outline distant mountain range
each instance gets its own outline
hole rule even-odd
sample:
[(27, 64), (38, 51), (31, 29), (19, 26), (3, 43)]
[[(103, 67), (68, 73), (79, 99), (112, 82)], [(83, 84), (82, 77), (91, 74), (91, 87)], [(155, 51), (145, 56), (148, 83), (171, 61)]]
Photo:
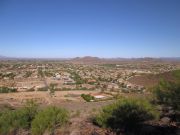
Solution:
[(73, 59), (70, 60), (72, 61), (81, 62), (85, 62), (100, 61), (180, 61), (180, 57), (170, 57), (154, 58), (149, 57), (139, 58), (103, 58), (95, 57), (88, 56), (84, 57), (77, 57)]
[(0, 55), (0, 60), (6, 60), (11, 58), (4, 56)]
[(180, 57), (169, 57), (153, 58), (149, 57), (139, 58), (103, 58), (88, 56), (83, 57), (69, 58), (22, 58), (8, 57), (0, 55), (0, 60), (52, 60), (67, 61), (75, 63), (99, 63), (110, 62), (127, 61), (176, 61), (180, 62)]
[(1, 56), (0, 54), (0, 58), (5, 58), (5, 56)]
[(69, 60), (69, 58), (32, 58), (18, 57), (8, 57), (0, 55), (0, 60)]

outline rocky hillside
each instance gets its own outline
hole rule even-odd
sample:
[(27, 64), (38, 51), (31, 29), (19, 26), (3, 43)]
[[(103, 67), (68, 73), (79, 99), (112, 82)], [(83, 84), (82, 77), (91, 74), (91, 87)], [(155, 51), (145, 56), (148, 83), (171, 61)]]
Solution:
[(146, 75), (136, 76), (130, 79), (129, 78), (129, 82), (130, 82), (134, 84), (141, 85), (147, 87), (152, 87), (156, 85), (162, 80), (171, 81), (176, 81), (174, 80), (180, 79), (180, 70), (178, 70), (176, 71), (168, 72), (160, 74), (155, 75), (149, 74), (151, 75)]

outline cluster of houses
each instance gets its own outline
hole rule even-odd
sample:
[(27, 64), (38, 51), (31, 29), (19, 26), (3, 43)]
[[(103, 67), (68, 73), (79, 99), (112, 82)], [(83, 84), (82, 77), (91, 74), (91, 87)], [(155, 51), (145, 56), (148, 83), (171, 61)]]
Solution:
[[(146, 89), (142, 86), (134, 85), (127, 81), (132, 77), (141, 74), (152, 74), (174, 70), (178, 66), (169, 64), (165, 65), (154, 64), (150, 65), (142, 64), (121, 64), (123, 65), (118, 64), (112, 68), (100, 65), (86, 65), (78, 64), (54, 63), (20, 63), (22, 64), (11, 65), (11, 64), (1, 67), (0, 76), (0, 86), (9, 81), (13, 82), (12, 86), (18, 88), (18, 90), (22, 90), (27, 91), (25, 90), (33, 89), (37, 90), (46, 86), (52, 83), (57, 84), (56, 88), (60, 88), (77, 89), (77, 88), (84, 89), (99, 89), (111, 91), (134, 90), (140, 91), (144, 91)], [(83, 80), (81, 84), (77, 84), (77, 80), (74, 79), (72, 72), (74, 72), (78, 75), (79, 79)], [(44, 77), (39, 76), (39, 69), (41, 69)], [(29, 72), (29, 76), (25, 75)], [(45, 71), (48, 75), (46, 77)]]
[(63, 82), (63, 84), (75, 84), (76, 82), (71, 78), (71, 74), (67, 72), (62, 72), (64, 73), (55, 73), (53, 77), (54, 80), (62, 80)]

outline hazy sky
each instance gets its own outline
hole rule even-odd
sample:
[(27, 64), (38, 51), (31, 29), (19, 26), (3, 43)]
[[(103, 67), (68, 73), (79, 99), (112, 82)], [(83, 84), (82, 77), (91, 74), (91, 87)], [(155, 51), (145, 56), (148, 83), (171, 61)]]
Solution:
[(0, 55), (20, 57), (66, 57), (87, 56), (110, 57), (180, 57), (180, 0), (0, 0)]

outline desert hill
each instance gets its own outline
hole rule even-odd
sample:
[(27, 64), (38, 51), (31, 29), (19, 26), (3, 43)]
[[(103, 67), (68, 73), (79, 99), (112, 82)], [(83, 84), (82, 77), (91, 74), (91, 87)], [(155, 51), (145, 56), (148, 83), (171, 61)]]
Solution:
[(162, 80), (169, 81), (173, 81), (173, 82), (177, 80), (180, 80), (180, 70), (176, 70), (176, 71), (167, 72), (159, 74), (151, 75), (153, 74), (146, 75), (136, 76), (128, 80), (131, 83), (138, 85), (140, 85), (148, 87), (152, 87), (156, 85)]

